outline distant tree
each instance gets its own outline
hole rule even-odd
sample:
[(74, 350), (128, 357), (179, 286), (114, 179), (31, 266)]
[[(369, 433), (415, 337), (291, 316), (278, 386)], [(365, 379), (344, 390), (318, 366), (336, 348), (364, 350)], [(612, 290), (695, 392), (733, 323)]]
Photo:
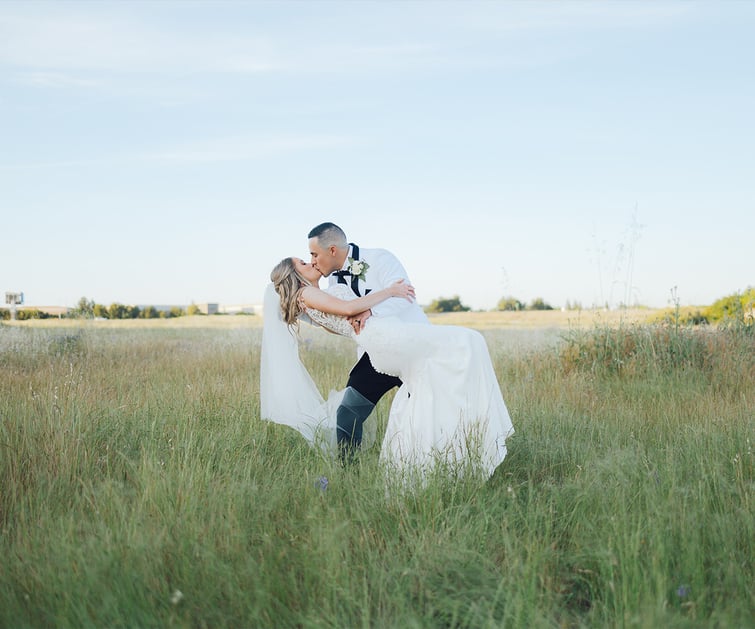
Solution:
[(553, 310), (553, 307), (545, 302), (542, 297), (538, 297), (533, 299), (528, 307), (529, 310)]
[(108, 308), (108, 319), (122, 319), (126, 318), (127, 311), (127, 307), (122, 304), (116, 302), (111, 304)]
[(109, 313), (107, 308), (103, 304), (99, 304), (95, 303), (93, 306), (93, 316), (96, 318), (105, 318), (105, 319), (109, 318)]
[(72, 318), (91, 318), (95, 316), (93, 310), (95, 305), (94, 301), (82, 296), (75, 307), (70, 312), (68, 316)]
[(201, 315), (202, 313), (200, 309), (197, 305), (193, 304), (192, 304), (188, 306), (186, 313), (188, 316)]
[(138, 318), (140, 314), (140, 310), (138, 306), (131, 305), (129, 306), (125, 306), (125, 318), (129, 318), (134, 319)]
[(17, 319), (20, 320), (43, 319), (47, 319), (50, 315), (37, 309), (22, 309), (17, 312)]
[(511, 296), (501, 298), (497, 305), (497, 310), (502, 311), (517, 311), (525, 309), (525, 304), (520, 301), (512, 296)]
[(698, 309), (693, 312), (688, 313), (683, 319), (683, 323), (691, 325), (704, 325), (710, 323), (709, 319), (702, 313), (700, 309)]
[(170, 308), (169, 315), (171, 317), (180, 317), (184, 315), (185, 314), (184, 310), (177, 306), (174, 306)]
[(150, 305), (144, 307), (139, 315), (141, 318), (150, 319), (157, 318), (159, 317), (159, 313), (155, 307)]
[(442, 297), (434, 300), (425, 310), (432, 313), (457, 312), (465, 312), (470, 310), (470, 308), (462, 304), (458, 295), (450, 298), (444, 298)]
[(719, 299), (705, 309), (702, 315), (709, 321), (713, 322), (727, 320), (736, 320), (748, 322), (752, 322), (753, 312), (755, 305), (755, 288), (750, 287), (743, 293), (736, 293)]

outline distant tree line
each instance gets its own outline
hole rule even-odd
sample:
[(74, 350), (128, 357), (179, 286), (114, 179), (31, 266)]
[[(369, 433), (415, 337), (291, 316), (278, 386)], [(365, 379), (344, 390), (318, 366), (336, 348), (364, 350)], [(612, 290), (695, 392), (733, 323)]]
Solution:
[[(547, 303), (540, 297), (535, 298), (528, 305), (513, 297), (509, 296), (501, 299), (497, 305), (496, 310), (501, 311), (544, 310), (553, 310), (553, 307)], [(425, 311), (429, 313), (467, 312), (470, 308), (462, 303), (458, 295), (450, 298), (440, 297), (432, 301), (429, 305), (425, 307)]]
[[(69, 311), (66, 318), (144, 319), (171, 318), (204, 314), (194, 303), (185, 309), (175, 306), (166, 311), (150, 305), (143, 308), (116, 303), (105, 306), (83, 296), (74, 308)], [(753, 324), (755, 315), (755, 288), (749, 287), (742, 293), (736, 293), (721, 298), (705, 308), (679, 316), (679, 322), (687, 324), (702, 324), (733, 320)], [(497, 311), (534, 311), (553, 310), (554, 308), (540, 297), (534, 298), (528, 305), (513, 296), (505, 296), (500, 299), (496, 307)], [(460, 297), (457, 295), (449, 298), (440, 297), (432, 301), (424, 310), (429, 313), (466, 312), (472, 309), (461, 302)], [(17, 320), (46, 319), (57, 316), (32, 308), (25, 308), (16, 310)], [(567, 302), (565, 308), (569, 310), (582, 310), (582, 305), (578, 302)], [(0, 307), (0, 320), (10, 320), (10, 309)]]
[(154, 306), (149, 305), (141, 309), (137, 306), (126, 305), (115, 302), (107, 306), (97, 303), (83, 296), (74, 308), (68, 314), (68, 318), (130, 319), (142, 319), (173, 318), (188, 315), (202, 314), (198, 306), (192, 304), (185, 310), (177, 306), (173, 306), (167, 311), (159, 310)]
[(703, 314), (710, 322), (728, 319), (743, 320), (752, 322), (755, 311), (755, 287), (749, 287), (742, 293), (736, 293), (722, 298), (716, 301), (704, 310)]
[(429, 305), (425, 307), (425, 311), (429, 313), (460, 312), (470, 311), (470, 308), (462, 304), (458, 295), (450, 298), (441, 297), (434, 300)]
[(742, 293), (735, 293), (721, 298), (705, 308), (683, 314), (677, 314), (679, 323), (695, 325), (722, 322), (737, 322), (752, 326), (755, 322), (755, 287), (749, 287)]
[(553, 310), (554, 308), (541, 297), (534, 298), (528, 305), (513, 296), (505, 296), (498, 302), (496, 310), (501, 311), (512, 311), (535, 310)]
[[(19, 320), (44, 319), (50, 318), (56, 316), (33, 308), (26, 308), (16, 310), (16, 319)], [(0, 308), (0, 320), (11, 320), (11, 313), (9, 309), (4, 308)]]

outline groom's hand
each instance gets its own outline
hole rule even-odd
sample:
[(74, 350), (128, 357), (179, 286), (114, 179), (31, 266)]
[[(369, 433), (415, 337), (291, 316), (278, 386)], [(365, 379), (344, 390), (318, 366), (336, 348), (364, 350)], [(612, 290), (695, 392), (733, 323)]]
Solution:
[(348, 318), (350, 324), (351, 324), (357, 335), (360, 333), (365, 323), (369, 318), (372, 314), (371, 310), (367, 310)]

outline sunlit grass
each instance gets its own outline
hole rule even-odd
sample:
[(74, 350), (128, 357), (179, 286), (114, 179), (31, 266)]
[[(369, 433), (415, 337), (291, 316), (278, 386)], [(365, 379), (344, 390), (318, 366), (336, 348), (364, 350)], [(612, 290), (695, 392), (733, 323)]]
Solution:
[(620, 323), (633, 323), (644, 322), (654, 317), (661, 317), (665, 311), (651, 310), (643, 308), (617, 309), (613, 310), (599, 309), (569, 310), (541, 310), (466, 312), (454, 312), (428, 315), (433, 323), (442, 325), (447, 324), (467, 326), (479, 329), (520, 329), (531, 330), (538, 329), (589, 328), (598, 325), (614, 325)]
[[(745, 331), (704, 338), (670, 337), (641, 326), (583, 328), (581, 332), (483, 327), (516, 430), (507, 459), (486, 485), (438, 478), (413, 496), (387, 492), (375, 451), (365, 452), (358, 467), (345, 470), (304, 445), (295, 433), (259, 420), (259, 320), (248, 316), (237, 325), (197, 316), (192, 323), (52, 325), (48, 322), (0, 326), (0, 627), (356, 627), (748, 626), (753, 616), (755, 353), (752, 334)], [(303, 327), (302, 356), (323, 391), (342, 386), (356, 353), (347, 341)], [(380, 403), (374, 420), (384, 427), (391, 396)]]

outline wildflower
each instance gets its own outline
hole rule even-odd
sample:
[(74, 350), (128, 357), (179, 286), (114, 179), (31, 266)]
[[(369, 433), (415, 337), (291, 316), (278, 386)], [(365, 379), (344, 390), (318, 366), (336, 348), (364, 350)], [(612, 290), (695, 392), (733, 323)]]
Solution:
[(328, 485), (328, 481), (327, 477), (323, 476), (320, 476), (315, 483), (315, 487), (318, 488), (323, 492), (327, 491)]
[(690, 593), (690, 587), (687, 585), (681, 585), (677, 588), (676, 593), (679, 598), (686, 598)]
[(183, 593), (179, 590), (175, 590), (171, 596), (170, 601), (173, 605), (177, 605), (183, 598)]

